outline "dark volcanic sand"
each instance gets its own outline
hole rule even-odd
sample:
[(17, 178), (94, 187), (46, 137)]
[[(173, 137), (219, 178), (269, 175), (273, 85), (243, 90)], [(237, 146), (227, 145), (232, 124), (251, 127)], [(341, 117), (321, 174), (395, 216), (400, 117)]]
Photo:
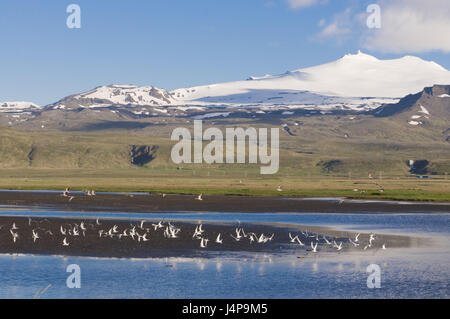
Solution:
[(203, 201), (195, 200), (196, 196), (184, 195), (167, 195), (165, 199), (159, 195), (141, 195), (137, 196), (117, 195), (99, 195), (90, 197), (85, 195), (74, 194), (75, 198), (70, 202), (67, 198), (57, 194), (48, 193), (16, 192), (0, 192), (0, 205), (13, 206), (33, 206), (41, 208), (50, 208), (73, 211), (100, 211), (143, 212), (239, 212), (243, 213), (260, 212), (313, 213), (438, 213), (449, 212), (450, 206), (430, 203), (418, 203), (399, 204), (391, 202), (357, 202), (349, 200), (339, 204), (339, 201), (285, 199), (274, 197), (217, 196), (204, 196)]
[[(249, 239), (243, 238), (238, 242), (232, 238), (231, 234), (235, 235), (236, 224), (204, 224), (205, 233), (201, 236), (210, 239), (206, 249), (200, 248), (200, 240), (192, 238), (196, 224), (183, 222), (171, 222), (175, 227), (180, 228), (179, 238), (173, 239), (164, 237), (164, 229), (154, 230), (152, 223), (158, 223), (153, 221), (147, 221), (141, 230), (140, 222), (123, 220), (100, 220), (98, 225), (96, 220), (92, 219), (34, 218), (30, 219), (25, 217), (0, 217), (0, 254), (26, 254), (94, 257), (138, 258), (183, 257), (212, 257), (225, 252), (262, 252), (273, 253), (290, 252), (302, 257), (309, 253), (311, 241), (317, 241), (313, 232), (320, 233), (319, 252), (331, 251), (336, 253), (336, 249), (326, 245), (322, 234), (326, 234), (329, 241), (334, 240), (338, 243), (343, 242), (343, 252), (362, 248), (368, 240), (368, 235), (364, 234), (360, 236), (361, 247), (355, 248), (350, 244), (347, 237), (355, 235), (345, 232), (321, 232), (321, 228), (308, 227), (310, 234), (314, 237), (307, 237), (302, 234), (299, 228), (286, 225), (268, 225), (252, 224), (240, 225), (247, 234), (254, 232), (258, 236), (262, 233), (269, 237), (274, 234), (273, 240), (265, 244), (250, 243)], [(379, 235), (375, 244), (368, 252), (378, 252), (383, 243), (387, 243), (388, 247), (409, 247), (415, 245), (415, 239), (402, 236), (391, 236)], [(141, 234), (148, 233), (149, 241), (145, 242), (127, 237), (117, 238), (125, 229), (129, 230), (135, 226), (137, 232)], [(61, 226), (66, 230), (79, 226), (83, 221), (86, 228), (85, 234), (80, 230), (80, 236), (68, 235), (63, 235), (60, 230)], [(118, 225), (118, 232), (112, 238), (108, 236), (99, 237), (99, 230), (109, 231), (114, 225)], [(290, 243), (289, 232), (301, 239), (305, 247)], [(19, 234), (18, 240), (14, 244), (11, 230), (14, 222), (18, 229), (12, 231)], [(218, 233), (222, 234), (223, 244), (214, 243)], [(32, 238), (32, 229), (41, 237), (34, 242)], [(63, 239), (67, 237), (68, 247), (63, 245)]]

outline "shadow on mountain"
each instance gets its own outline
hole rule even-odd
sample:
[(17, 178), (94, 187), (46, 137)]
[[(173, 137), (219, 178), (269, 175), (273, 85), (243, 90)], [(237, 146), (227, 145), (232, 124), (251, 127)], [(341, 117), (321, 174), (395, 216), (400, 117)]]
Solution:
[(158, 126), (158, 124), (127, 121), (104, 121), (106, 122), (90, 123), (86, 124), (82, 126), (75, 128), (69, 130), (72, 131), (92, 131), (113, 130), (122, 130), (122, 129), (126, 130), (143, 129), (150, 126)]
[(141, 167), (149, 163), (155, 159), (157, 150), (159, 149), (159, 146), (155, 145), (151, 146), (152, 145), (134, 145), (130, 146), (130, 152), (131, 164), (134, 165)]
[(332, 103), (339, 99), (338, 97), (321, 95), (307, 91), (289, 90), (256, 89), (250, 89), (243, 93), (233, 94), (222, 96), (210, 96), (198, 99), (198, 101), (209, 103), (240, 104), (260, 104), (264, 103), (277, 104), (278, 100), (280, 104), (291, 103), (300, 103), (306, 105), (311, 104), (311, 105), (315, 104)]
[(413, 94), (409, 95), (401, 99), (398, 103), (394, 104), (388, 104), (384, 105), (377, 109), (373, 111), (375, 117), (388, 117), (396, 114), (401, 112), (414, 106), (417, 101), (423, 96), (423, 92), (419, 92), (421, 93)]
[(409, 165), (410, 169), (410, 173), (413, 174), (419, 175), (428, 174), (428, 167), (430, 163), (428, 160), (415, 160), (417, 161), (413, 161), (406, 163)]

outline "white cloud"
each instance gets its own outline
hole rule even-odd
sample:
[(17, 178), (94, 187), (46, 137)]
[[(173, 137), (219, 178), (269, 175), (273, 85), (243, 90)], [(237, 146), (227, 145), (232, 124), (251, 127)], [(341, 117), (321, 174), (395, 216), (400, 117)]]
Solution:
[(321, 19), (320, 21), (319, 19), (318, 26), (319, 27), (323, 27), (326, 23), (326, 19)]
[(348, 34), (351, 32), (350, 29), (343, 27), (342, 27), (337, 23), (334, 22), (326, 26), (319, 34), (320, 37), (325, 37), (338, 36)]
[(348, 35), (352, 33), (352, 8), (347, 8), (346, 10), (335, 15), (333, 17), (329, 23), (327, 24), (323, 18), (319, 23), (319, 27), (323, 29), (315, 36), (320, 39), (333, 37), (339, 42), (343, 41), (343, 37)]
[(320, 2), (318, 1), (320, 0), (288, 0), (288, 5), (289, 3), (290, 8), (294, 9), (298, 9), (307, 7), (312, 6)]
[(364, 47), (371, 50), (387, 53), (419, 53), (433, 51), (437, 51), (450, 52), (450, 4), (449, 0), (430, 0), (426, 1), (420, 0), (383, 0), (379, 2), (381, 9), (381, 29), (373, 29), (364, 31), (362, 37), (362, 42)]

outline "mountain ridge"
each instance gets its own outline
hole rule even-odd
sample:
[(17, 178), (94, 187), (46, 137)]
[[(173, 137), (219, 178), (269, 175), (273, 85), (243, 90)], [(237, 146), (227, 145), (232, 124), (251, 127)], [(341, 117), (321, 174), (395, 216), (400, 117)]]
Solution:
[(291, 71), (278, 75), (267, 75), (260, 77), (251, 77), (244, 81), (227, 82), (168, 91), (154, 86), (143, 86), (116, 84), (100, 86), (88, 91), (68, 96), (52, 104), (42, 107), (29, 103), (14, 108), (10, 102), (2, 102), (3, 110), (18, 114), (30, 111), (47, 111), (51, 110), (72, 111), (87, 109), (132, 113), (137, 116), (155, 116), (169, 114), (189, 115), (189, 110), (217, 112), (218, 109), (227, 110), (247, 109), (259, 112), (273, 112), (279, 111), (290, 112), (300, 110), (308, 112), (370, 112), (386, 105), (397, 103), (406, 96), (421, 91), (425, 87), (430, 87), (436, 84), (450, 84), (450, 72), (435, 62), (423, 60), (413, 56), (406, 56), (398, 59), (382, 60), (359, 51), (357, 54), (348, 54), (337, 60), (324, 64)]
[(320, 65), (291, 71), (279, 75), (259, 77), (250, 77), (251, 81), (242, 81), (221, 83), (184, 89), (173, 90), (177, 97), (188, 103), (197, 102), (206, 97), (216, 97), (216, 102), (222, 102), (231, 95), (241, 94), (253, 90), (265, 90), (269, 89), (306, 91), (317, 94), (340, 97), (364, 97), (391, 98), (398, 99), (408, 94), (420, 91), (425, 87), (437, 84), (450, 84), (450, 72), (441, 66), (434, 62), (423, 60), (417, 57), (407, 56), (398, 59), (381, 60), (360, 51), (356, 54), (349, 54), (335, 61)]

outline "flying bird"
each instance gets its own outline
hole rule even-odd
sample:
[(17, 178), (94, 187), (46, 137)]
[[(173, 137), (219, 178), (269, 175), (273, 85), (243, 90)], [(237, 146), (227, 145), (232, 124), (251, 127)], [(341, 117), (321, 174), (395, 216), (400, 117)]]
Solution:
[(32, 230), (32, 238), (34, 243), (40, 238), (38, 234), (35, 230)]
[(71, 245), (67, 242), (67, 238), (64, 238), (63, 242), (63, 246), (68, 246)]
[(207, 244), (209, 240), (204, 238), (201, 239), (200, 247), (202, 248), (206, 248), (207, 246)]

